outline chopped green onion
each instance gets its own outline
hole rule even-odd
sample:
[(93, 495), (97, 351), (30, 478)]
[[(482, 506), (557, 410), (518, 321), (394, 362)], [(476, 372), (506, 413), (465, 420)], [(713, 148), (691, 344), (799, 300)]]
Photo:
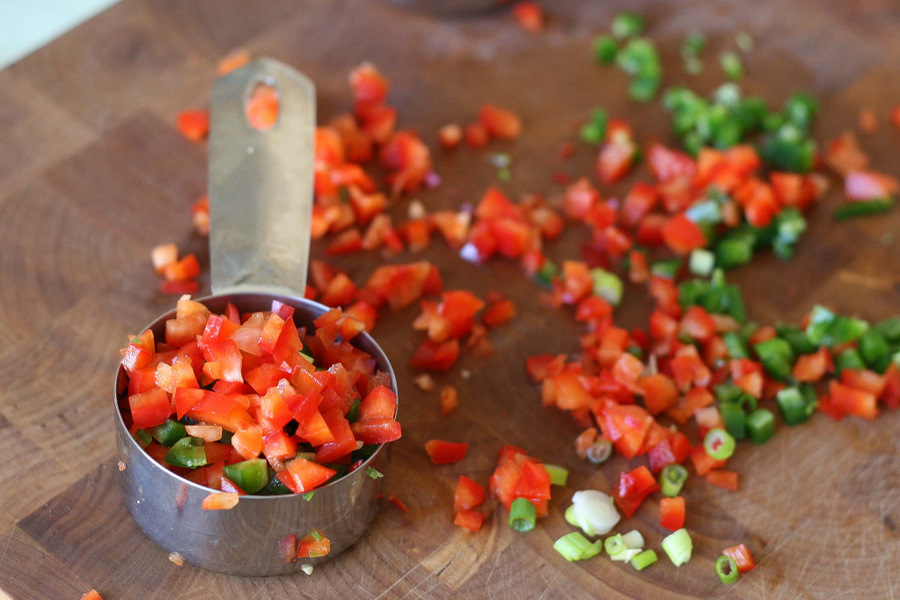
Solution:
[(616, 62), (620, 69), (631, 75), (642, 75), (647, 76), (660, 75), (660, 63), (659, 56), (655, 47), (651, 41), (645, 38), (632, 38), (627, 43), (618, 53), (616, 57)]
[(611, 457), (613, 450), (612, 443), (607, 439), (603, 438), (595, 442), (587, 449), (586, 454), (588, 460), (594, 464), (603, 464)]
[(723, 403), (719, 405), (719, 410), (727, 432), (735, 439), (741, 439), (745, 438), (747, 434), (746, 419), (746, 414), (739, 403)]
[(701, 53), (705, 49), (706, 43), (706, 37), (703, 33), (697, 32), (691, 32), (684, 40), (681, 47), (681, 55), (695, 56)]
[(725, 332), (722, 337), (727, 349), (730, 358), (749, 358), (749, 351), (745, 342), (739, 333), (735, 332)]
[(315, 362), (313, 356), (310, 355), (301, 351), (298, 351), (299, 355), (303, 358), (308, 362), (312, 364)]
[(752, 36), (745, 32), (738, 32), (735, 36), (735, 42), (738, 47), (744, 52), (748, 52), (752, 50), (754, 43)]
[(878, 323), (875, 328), (889, 343), (896, 343), (900, 342), (900, 317), (894, 316), (895, 317), (890, 317)]
[(812, 309), (806, 331), (807, 335), (812, 343), (819, 345), (824, 341), (829, 329), (836, 318), (835, 314), (823, 306), (815, 305)]
[(725, 237), (716, 244), (715, 251), (715, 256), (717, 264), (724, 268), (731, 268), (749, 263), (752, 258), (753, 252), (753, 245), (752, 241), (745, 238), (737, 237)]
[(743, 75), (743, 65), (739, 56), (734, 51), (726, 51), (721, 54), (719, 58), (722, 70), (729, 79), (736, 80), (740, 79)]
[(858, 340), (870, 328), (866, 321), (849, 317), (839, 316), (834, 319), (829, 328), (828, 333), (831, 340), (830, 344), (826, 341), (826, 345), (833, 346), (840, 345)]
[(648, 102), (652, 100), (656, 95), (659, 89), (661, 83), (661, 79), (659, 75), (654, 72), (646, 75), (638, 74), (631, 82), (629, 86), (629, 97), (635, 101)]
[(599, 145), (604, 141), (606, 132), (606, 126), (593, 122), (588, 122), (580, 129), (580, 138), (586, 143), (594, 145)]
[(701, 60), (695, 56), (688, 56), (683, 59), (682, 65), (685, 71), (689, 74), (695, 75), (703, 72), (703, 64)]
[(508, 521), (509, 526), (520, 532), (526, 532), (534, 529), (536, 522), (536, 510), (534, 505), (528, 500), (524, 498), (515, 498), (510, 507), (510, 513)]
[(609, 556), (615, 556), (627, 549), (624, 543), (622, 534), (617, 534), (607, 538), (604, 542), (604, 549)]
[(315, 529), (311, 531), (309, 535), (316, 541), (321, 541), (321, 540), (323, 536), (322, 535), (319, 531)]
[(755, 344), (753, 348), (768, 373), (775, 378), (783, 381), (791, 376), (792, 368), (795, 358), (793, 350), (788, 342), (780, 338), (777, 337)]
[(566, 510), (564, 514), (565, 520), (571, 525), (575, 527), (581, 527), (577, 518), (577, 511), (574, 504), (569, 506)]
[(671, 464), (664, 467), (660, 475), (659, 482), (663, 495), (667, 497), (674, 497), (679, 495), (686, 482), (688, 476), (688, 472), (686, 468), (679, 464)]
[(602, 545), (600, 541), (592, 543), (587, 540), (580, 532), (572, 532), (561, 537), (554, 543), (553, 548), (559, 553), (568, 561), (575, 561), (588, 559), (599, 554), (602, 550)]
[(658, 557), (656, 553), (653, 549), (647, 549), (634, 556), (630, 562), (631, 566), (637, 570), (640, 571), (658, 561)]
[(715, 570), (721, 581), (726, 584), (732, 584), (738, 580), (739, 572), (736, 563), (732, 558), (726, 555), (722, 555), (715, 561)]
[(373, 467), (369, 466), (366, 469), (366, 473), (370, 478), (374, 479), (378, 479), (383, 477), (384, 475), (379, 471)]
[(708, 250), (701, 248), (697, 248), (691, 252), (689, 260), (689, 270), (694, 274), (700, 276), (709, 276), (712, 272), (715, 265), (715, 255)]
[(546, 286), (549, 286), (557, 275), (559, 270), (556, 264), (551, 261), (547, 260), (538, 270), (534, 278), (540, 283)]
[(315, 493), (315, 491), (309, 491), (311, 492), (304, 493), (302, 496), (303, 499), (308, 502), (311, 500)]
[(594, 54), (597, 61), (602, 64), (610, 64), (614, 62), (618, 51), (618, 46), (616, 42), (611, 36), (606, 35), (602, 35), (595, 38), (594, 43)]
[(814, 398), (812, 402), (808, 402), (798, 387), (788, 387), (779, 391), (776, 396), (777, 405), (784, 421), (791, 426), (805, 422), (810, 418), (815, 411), (817, 403)]
[(611, 30), (613, 35), (618, 38), (627, 38), (639, 35), (644, 31), (645, 25), (645, 21), (643, 17), (637, 14), (627, 11), (623, 11), (615, 16), (611, 26)]
[(545, 463), (543, 465), (549, 476), (551, 485), (564, 486), (566, 485), (567, 479), (569, 473), (568, 470), (563, 467)]
[(716, 460), (725, 460), (731, 457), (735, 449), (736, 445), (735, 439), (726, 430), (719, 428), (714, 428), (708, 431), (704, 439), (704, 450), (710, 457)]
[(498, 170), (497, 175), (499, 180), (503, 182), (507, 182), (512, 179), (512, 175), (510, 169), (504, 167)]
[(890, 364), (890, 348), (886, 339), (878, 329), (871, 328), (859, 339), (858, 350), (865, 363), (871, 368), (882, 374)]
[(626, 548), (631, 549), (642, 549), (645, 543), (643, 536), (638, 530), (632, 530), (622, 535), (622, 540)]
[(582, 529), (587, 536), (603, 535), (611, 531), (621, 518), (611, 496), (597, 490), (583, 490), (574, 493), (572, 497), (572, 510), (571, 515), (567, 514), (567, 519), (573, 525)]
[(657, 261), (651, 264), (650, 269), (652, 275), (669, 279), (675, 279), (682, 267), (682, 262), (678, 259), (667, 259)]
[(848, 348), (834, 357), (835, 374), (839, 375), (844, 369), (855, 370), (865, 369), (865, 363), (857, 350), (853, 348)]
[(662, 540), (662, 547), (673, 564), (677, 567), (688, 562), (691, 557), (693, 547), (691, 538), (686, 529), (683, 528), (676, 531)]
[(760, 408), (755, 410), (748, 415), (746, 420), (747, 430), (750, 438), (754, 443), (759, 444), (764, 443), (773, 437), (775, 423), (773, 413), (767, 409)]
[(590, 271), (593, 282), (593, 294), (602, 297), (614, 306), (618, 306), (621, 301), (624, 287), (621, 279), (615, 274), (600, 268), (595, 268)]

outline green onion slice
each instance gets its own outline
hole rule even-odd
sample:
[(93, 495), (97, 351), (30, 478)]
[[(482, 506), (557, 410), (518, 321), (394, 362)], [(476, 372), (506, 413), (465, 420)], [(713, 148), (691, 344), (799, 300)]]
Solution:
[(709, 456), (716, 460), (726, 460), (733, 454), (736, 444), (735, 439), (726, 430), (719, 428), (712, 428), (706, 435), (704, 439), (704, 449)]
[(589, 542), (580, 532), (572, 532), (561, 537), (554, 543), (553, 548), (569, 561), (575, 561), (588, 559), (599, 554), (602, 550), (602, 546), (599, 540), (594, 543)]
[(674, 497), (679, 495), (688, 477), (688, 472), (686, 468), (679, 464), (672, 464), (664, 467), (661, 473), (659, 482), (664, 496), (670, 497)]
[(641, 552), (632, 558), (630, 562), (633, 568), (640, 571), (658, 561), (658, 557), (655, 551), (651, 549), (648, 549)]
[(715, 565), (716, 572), (722, 582), (726, 584), (731, 584), (737, 581), (739, 573), (736, 563), (732, 558), (726, 555), (722, 555), (716, 560)]
[(511, 503), (508, 525), (519, 532), (526, 532), (534, 529), (536, 521), (536, 510), (534, 505), (528, 500), (524, 498), (517, 498)]
[(691, 538), (686, 529), (682, 528), (663, 539), (662, 543), (662, 547), (673, 564), (677, 567), (688, 562), (691, 557), (693, 547)]
[(603, 464), (611, 457), (613, 448), (612, 443), (606, 439), (601, 439), (592, 444), (587, 450), (586, 453), (587, 459), (594, 464)]

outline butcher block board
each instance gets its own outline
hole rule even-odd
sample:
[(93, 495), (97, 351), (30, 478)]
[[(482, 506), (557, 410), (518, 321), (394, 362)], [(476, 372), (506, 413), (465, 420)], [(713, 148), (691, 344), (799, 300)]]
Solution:
[[(490, 154), (510, 153), (512, 181), (501, 185), (508, 193), (560, 193), (551, 173), (592, 174), (593, 151), (581, 145), (568, 163), (558, 153), (593, 106), (633, 123), (638, 139), (671, 142), (663, 109), (627, 101), (627, 76), (592, 60), (592, 40), (626, 6), (647, 15), (664, 60), (666, 84), (688, 84), (706, 94), (723, 81), (716, 58), (740, 29), (754, 36), (742, 87), (776, 105), (801, 88), (823, 99), (815, 136), (823, 142), (857, 125), (860, 106), (873, 108), (883, 122), (879, 133), (861, 138), (877, 169), (897, 175), (900, 130), (887, 123), (888, 110), (900, 100), (900, 15), (895, 3), (882, 1), (630, 2), (546, 1), (549, 23), (544, 33), (528, 34), (505, 9), (473, 17), (437, 18), (374, 0), (175, 1), (126, 0), (0, 73), (0, 549), (0, 587), (15, 599), (74, 598), (94, 587), (107, 599), (318, 598), (890, 598), (899, 593), (900, 413), (888, 412), (873, 423), (850, 418), (838, 424), (820, 415), (758, 447), (743, 443), (730, 463), (742, 476), (737, 494), (696, 481), (685, 492), (695, 558), (678, 570), (665, 559), (642, 573), (604, 558), (569, 564), (551, 548), (554, 540), (571, 530), (562, 517), (574, 489), (610, 489), (622, 470), (640, 464), (617, 458), (600, 468), (577, 460), (571, 444), (579, 429), (566, 413), (541, 407), (538, 389), (525, 377), (524, 357), (541, 352), (576, 353), (581, 329), (569, 311), (542, 308), (535, 286), (509, 261), (467, 264), (439, 241), (418, 255), (402, 254), (391, 261), (431, 260), (441, 268), (446, 289), (501, 290), (518, 305), (518, 319), (490, 334), (497, 353), (487, 360), (467, 355), (437, 383), (458, 386), (460, 410), (441, 419), (436, 394), (418, 390), (407, 364), (421, 336), (409, 327), (417, 307), (382, 317), (374, 333), (397, 369), (404, 437), (395, 444), (386, 489), (409, 505), (408, 514), (386, 503), (368, 534), (343, 555), (312, 573), (262, 579), (231, 577), (175, 564), (137, 528), (124, 508), (116, 480), (111, 399), (118, 349), (127, 337), (175, 302), (162, 294), (148, 260), (151, 246), (170, 241), (208, 261), (206, 240), (191, 231), (189, 205), (206, 191), (206, 148), (183, 140), (173, 127), (177, 110), (207, 106), (217, 59), (239, 47), (295, 65), (317, 84), (320, 121), (351, 108), (347, 74), (357, 64), (370, 60), (391, 79), (390, 102), (398, 108), (400, 126), (416, 128), (433, 149), (443, 186), (416, 195), (430, 209), (459, 207), (499, 181)], [(751, 318), (763, 323), (798, 321), (816, 302), (873, 320), (900, 313), (900, 214), (836, 224), (830, 212), (842, 199), (838, 188), (815, 207), (795, 260), (784, 263), (767, 254), (728, 275), (744, 289)], [(527, 535), (509, 529), (503, 509), (495, 510), (477, 534), (452, 525), (452, 495), (460, 473), (486, 483), (498, 449), (507, 442), (571, 470), (569, 487), (554, 493), (549, 516)], [(445, 122), (471, 123), (484, 101), (515, 109), (523, 117), (524, 133), (518, 141), (447, 153), (437, 150), (436, 131)], [(739, 543), (751, 546), (760, 566), (731, 587), (719, 583), (712, 564), (723, 548)], [(690, 77), (679, 68), (678, 45), (694, 29), (710, 38), (704, 74)], [(421, 448), (431, 437), (469, 442), (469, 455), (460, 463), (434, 468)], [(650, 306), (642, 289), (629, 287), (616, 320), (628, 326), (645, 325)], [(618, 529), (638, 528), (659, 553), (658, 509), (650, 502)], [(587, 231), (573, 226), (547, 250), (554, 260), (576, 256)], [(374, 253), (337, 259), (360, 284), (383, 259)], [(647, 173), (644, 166), (624, 184), (603, 191), (615, 196)], [(391, 209), (397, 219), (406, 214), (409, 198)]]

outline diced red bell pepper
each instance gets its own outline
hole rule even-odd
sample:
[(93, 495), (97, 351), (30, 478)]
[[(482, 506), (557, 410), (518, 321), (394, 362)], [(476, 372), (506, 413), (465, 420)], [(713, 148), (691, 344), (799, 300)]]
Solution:
[(297, 458), (286, 463), (284, 470), (277, 475), (279, 480), (295, 493), (303, 493), (311, 491), (328, 481), (335, 475), (336, 471), (315, 462), (302, 458)]
[(649, 415), (647, 411), (637, 405), (620, 405), (612, 404), (605, 407), (602, 412), (603, 420), (600, 424), (605, 436), (613, 442), (616, 448), (625, 458), (630, 459), (637, 455), (643, 446), (644, 439), (653, 421), (653, 417)]
[(231, 443), (234, 448), (245, 460), (249, 460), (257, 458), (263, 451), (264, 445), (262, 427), (255, 425), (241, 430), (234, 433), (232, 437)]
[(484, 502), (485, 496), (485, 491), (484, 487), (468, 477), (461, 475), (459, 479), (454, 498), (454, 511), (458, 512), (461, 510), (470, 510), (478, 507)]
[(755, 568), (756, 564), (751, 552), (745, 544), (741, 544), (726, 549), (721, 552), (725, 555), (730, 557), (736, 564), (738, 571), (743, 574), (752, 570)]
[(648, 495), (660, 489), (655, 479), (646, 466), (642, 465), (627, 473), (622, 473), (618, 484), (613, 492), (613, 497), (623, 514), (628, 518), (633, 515)]
[(322, 417), (334, 437), (334, 441), (326, 443), (316, 449), (316, 461), (323, 463), (334, 462), (356, 450), (357, 444), (349, 422), (338, 407), (322, 411)]
[(708, 472), (705, 476), (706, 480), (710, 483), (717, 486), (730, 491), (737, 491), (739, 488), (737, 472), (721, 470), (716, 469)]
[(484, 518), (484, 514), (479, 511), (465, 509), (461, 509), (456, 511), (454, 520), (454, 524), (472, 531), (478, 531), (482, 526)]
[(681, 213), (670, 218), (662, 228), (662, 237), (666, 244), (673, 252), (683, 255), (688, 254), (695, 249), (706, 247), (707, 241), (703, 232), (698, 225)]
[(711, 470), (721, 468), (726, 464), (726, 460), (718, 460), (714, 459), (707, 454), (702, 443), (692, 449), (690, 456), (698, 475), (703, 476), (710, 472)]
[(855, 389), (832, 380), (829, 384), (829, 395), (831, 400), (836, 408), (847, 414), (853, 415), (872, 420), (878, 416), (877, 399), (875, 395), (864, 391)]
[(181, 135), (191, 142), (198, 143), (206, 139), (209, 131), (209, 111), (205, 109), (199, 110), (185, 110), (180, 112), (177, 116), (177, 128)]
[(401, 424), (392, 418), (372, 418), (374, 419), (361, 420), (352, 424), (351, 429), (357, 440), (361, 441), (366, 444), (381, 444), (395, 441), (402, 436)]
[(418, 349), (410, 362), (410, 366), (417, 369), (436, 371), (448, 371), (456, 361), (459, 355), (459, 343), (457, 339), (451, 339), (447, 341), (439, 343), (426, 339)]
[(666, 410), (675, 404), (678, 400), (679, 395), (674, 383), (671, 378), (661, 373), (647, 376), (640, 379), (639, 385), (643, 390), (644, 406), (651, 415), (656, 415)]
[(297, 549), (297, 558), (313, 558), (325, 556), (330, 553), (331, 545), (329, 538), (327, 538), (321, 530), (315, 530), (304, 537), (298, 542)]
[(489, 104), (485, 104), (480, 108), (478, 120), (490, 136), (508, 140), (516, 139), (521, 134), (522, 124), (520, 118), (515, 113)]
[(433, 464), (448, 464), (458, 462), (464, 459), (466, 455), (468, 447), (468, 443), (458, 443), (432, 439), (425, 443), (425, 450)]
[(515, 497), (522, 497), (531, 500), (550, 499), (550, 479), (549, 474), (542, 464), (532, 460), (527, 460), (522, 465), (520, 479), (514, 491)]
[(163, 389), (155, 388), (147, 391), (129, 396), (128, 400), (134, 425), (139, 428), (148, 428), (164, 423), (172, 413), (172, 407), (167, 394)]
[(842, 369), (840, 376), (840, 382), (846, 386), (872, 394), (876, 397), (880, 397), (885, 388), (886, 382), (885, 377), (871, 370), (865, 369)]
[(675, 531), (683, 527), (685, 519), (685, 502), (683, 497), (677, 496), (670, 498), (662, 498), (660, 501), (660, 523), (662, 527), (671, 531)]

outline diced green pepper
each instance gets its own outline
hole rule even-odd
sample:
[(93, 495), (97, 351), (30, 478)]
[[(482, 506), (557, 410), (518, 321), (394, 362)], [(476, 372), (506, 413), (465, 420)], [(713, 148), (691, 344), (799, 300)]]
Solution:
[(187, 436), (180, 439), (172, 446), (165, 456), (164, 461), (173, 466), (195, 469), (207, 465), (207, 460), (204, 445), (204, 441), (200, 438)]
[(655, 276), (671, 279), (675, 279), (682, 267), (682, 262), (678, 259), (668, 259), (666, 260), (659, 260), (651, 264), (650, 269), (651, 274)]
[(187, 435), (185, 426), (179, 422), (169, 419), (162, 424), (150, 429), (150, 433), (153, 438), (162, 445), (170, 447)]
[(733, 237), (726, 237), (718, 242), (715, 249), (716, 264), (723, 268), (731, 268), (749, 263), (752, 258), (753, 252), (753, 245), (752, 241), (745, 238)]
[(274, 472), (270, 470), (268, 474), (268, 483), (265, 487), (258, 491), (258, 495), (286, 495), (294, 493), (276, 476)]
[(150, 435), (145, 429), (138, 429), (134, 432), (133, 436), (136, 441), (141, 448), (147, 448), (153, 440)]
[(248, 494), (254, 494), (267, 486), (269, 482), (268, 465), (265, 459), (259, 458), (226, 465), (224, 469), (226, 476)]
[(806, 332), (795, 327), (782, 326), (777, 328), (778, 335), (789, 343), (795, 354), (808, 354), (814, 352), (818, 349), (818, 345), (812, 342)]

